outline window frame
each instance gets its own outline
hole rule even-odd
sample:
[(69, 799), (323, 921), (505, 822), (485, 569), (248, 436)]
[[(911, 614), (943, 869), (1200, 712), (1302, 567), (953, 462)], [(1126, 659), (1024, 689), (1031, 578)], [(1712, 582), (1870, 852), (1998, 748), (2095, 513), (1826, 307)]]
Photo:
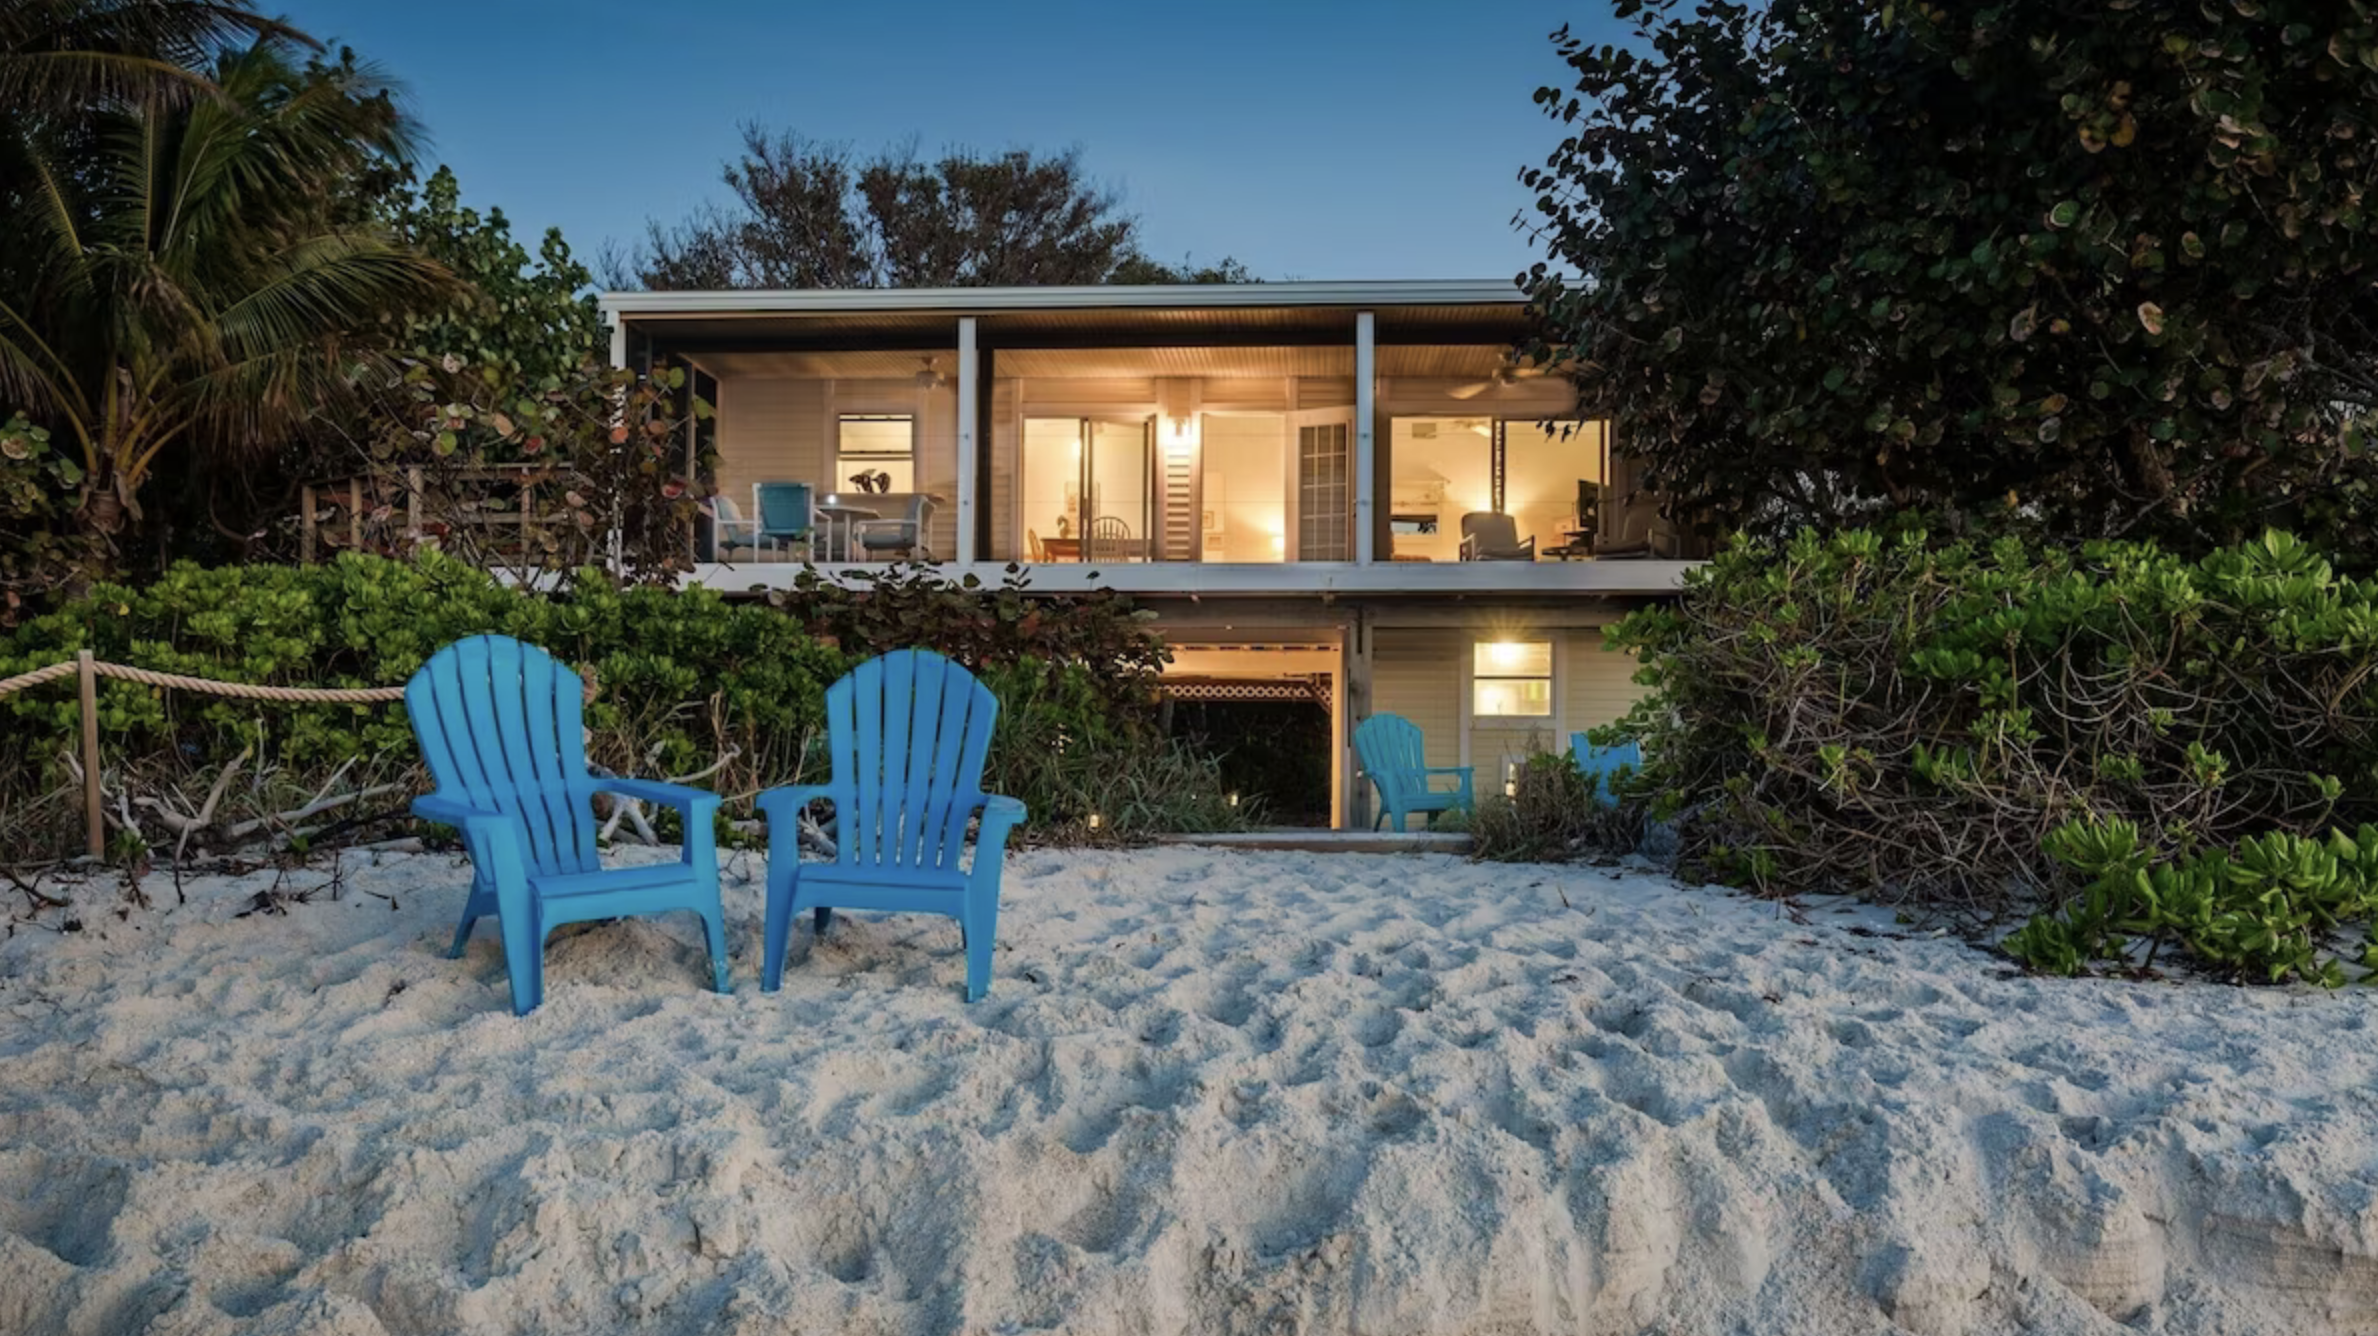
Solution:
[[(1470, 647), (1468, 683), (1469, 713), (1472, 720), (1537, 722), (1558, 719), (1558, 638), (1509, 640), (1473, 639)], [(1482, 684), (1540, 682), (1544, 684), (1545, 707), (1541, 712), (1518, 714), (1488, 711), (1481, 708), (1480, 689)], [(1481, 671), (1480, 656), (1489, 646), (1502, 644), (1544, 649), (1544, 672)]]
[[(877, 411), (837, 411), (833, 415), (834, 431), (833, 443), (835, 463), (830, 476), (841, 481), (852, 463), (870, 467), (886, 463), (906, 464), (910, 479), (909, 486), (899, 491), (917, 491), (918, 453), (922, 415), (914, 410)], [(905, 422), (908, 427), (906, 449), (902, 451), (866, 450), (854, 451), (845, 448), (844, 427), (853, 422)], [(839, 481), (825, 490), (838, 491), (843, 483)]]

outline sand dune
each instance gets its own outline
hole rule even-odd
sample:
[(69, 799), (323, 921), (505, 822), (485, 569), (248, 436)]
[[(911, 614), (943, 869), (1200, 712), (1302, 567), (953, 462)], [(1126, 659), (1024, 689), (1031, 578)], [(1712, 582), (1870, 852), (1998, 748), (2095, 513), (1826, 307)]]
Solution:
[(2293, 1333), (2378, 1332), (2378, 996), (2026, 979), (1991, 957), (1834, 905), (1804, 915), (1635, 872), (1469, 865), (1449, 858), (1168, 851), (1015, 856), (992, 997), (965, 1007), (955, 924), (919, 917), (851, 916), (811, 955), (802, 933), (783, 994), (756, 991), (757, 867), (730, 864), (736, 995), (709, 995), (691, 923), (623, 923), (563, 932), (550, 947), (547, 1006), (514, 1020), (490, 926), (459, 963), (439, 957), (468, 872), (444, 856), (348, 857), (341, 896), (236, 919), (270, 875), (195, 882), (189, 905), (114, 913), (114, 887), (82, 887), (79, 934), (20, 927), (0, 949), (0, 1332), (380, 1334), (475, 1332)]

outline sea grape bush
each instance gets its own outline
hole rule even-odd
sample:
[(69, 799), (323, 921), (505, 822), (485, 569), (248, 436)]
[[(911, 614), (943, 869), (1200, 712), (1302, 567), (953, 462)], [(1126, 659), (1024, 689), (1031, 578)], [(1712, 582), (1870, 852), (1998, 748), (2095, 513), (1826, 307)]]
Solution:
[(2348, 979), (2348, 961), (2362, 975), (2378, 970), (2378, 937), (2372, 934), (2378, 906), (2378, 826), (2363, 824), (2352, 838), (2333, 829), (2323, 840), (2280, 830), (2246, 838), (2233, 849), (2210, 848), (2179, 858), (2147, 844), (2134, 822), (2117, 820), (2069, 822), (2049, 834), (2047, 849), (2059, 862), (2088, 881), (2058, 910), (2037, 915), (2003, 943), (2010, 954), (2043, 971), (2070, 975), (2099, 960), (2152, 968), (2166, 949), (2244, 982), (2304, 981), (2337, 987)]
[[(1976, 918), (2072, 908), (2023, 940), (2027, 959), (2066, 969), (2117, 948), (2119, 936), (2170, 942), (2210, 966), (2253, 976), (2324, 976), (2326, 968), (2291, 945), (2322, 922), (2365, 917), (2366, 903), (2340, 893), (2272, 895), (2272, 875), (2332, 829), (2378, 820), (2378, 584), (2339, 576), (2323, 556), (2283, 533), (2186, 560), (2145, 544), (2099, 543), (2073, 552), (1848, 531), (1770, 546), (1741, 542), (1691, 577), (1679, 603), (1629, 616), (1614, 636), (1641, 656), (1648, 695), (1613, 733), (1643, 739), (1655, 813), (1672, 820), (1688, 865), (1773, 894), (1839, 889)], [(2148, 914), (2096, 884), (2137, 859), (2160, 908)], [(2073, 831), (2136, 829), (2136, 849), (2119, 853)], [(2221, 916), (2259, 915), (2260, 929)]]
[[(501, 632), (539, 644), (598, 680), (601, 689), (587, 709), (591, 760), (619, 771), (660, 776), (710, 771), (702, 782), (732, 797), (772, 784), (823, 778), (823, 690), (860, 658), (895, 645), (890, 631), (861, 643), (818, 633), (842, 614), (811, 609), (798, 595), (777, 608), (699, 588), (620, 587), (593, 570), (580, 573), (566, 597), (542, 597), (432, 550), (401, 561), (348, 552), (318, 566), (175, 566), (148, 586), (101, 584), (0, 636), (0, 678), (89, 650), (104, 660), (239, 683), (321, 687), (401, 685), (439, 646), (466, 635)], [(1115, 683), (1136, 681), (1164, 651), (1125, 601), (1076, 599), (1059, 619), (1011, 628), (999, 653), (970, 659), (1005, 704), (991, 759), (992, 786), (1025, 800), (1043, 832), (1080, 822), (1098, 794), (1131, 784), (1221, 796), (1211, 758), (1176, 755), (1155, 733), (1149, 694), (1119, 695)], [(357, 758), (412, 767), (415, 747), (401, 704), (270, 706), (102, 680), (99, 718), (107, 769), (149, 783), (189, 782), (246, 751), (252, 765), (308, 788)], [(71, 684), (0, 697), (0, 811), (63, 786), (79, 720)], [(0, 860), (53, 852), (27, 843), (59, 835), (0, 821)], [(913, 572), (902, 579), (909, 597), (936, 606), (951, 582)], [(1121, 834), (1160, 828), (1180, 806), (1142, 804)], [(940, 648), (929, 620), (908, 625), (901, 643)], [(1082, 652), (1102, 645), (1116, 651), (1106, 660)]]

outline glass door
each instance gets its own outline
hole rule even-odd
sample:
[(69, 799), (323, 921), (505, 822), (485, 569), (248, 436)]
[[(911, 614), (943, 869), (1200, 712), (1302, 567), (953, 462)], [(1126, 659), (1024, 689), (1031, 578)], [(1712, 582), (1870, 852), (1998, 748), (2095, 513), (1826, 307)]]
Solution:
[(1075, 530), (1083, 536), (1082, 560), (1096, 562), (1147, 561), (1153, 554), (1156, 485), (1154, 418), (1082, 420), (1081, 476), (1079, 483), (1080, 510)]
[(1291, 414), (1293, 435), (1291, 494), (1294, 510), (1294, 548), (1293, 561), (1352, 561), (1353, 421), (1350, 409), (1328, 409)]

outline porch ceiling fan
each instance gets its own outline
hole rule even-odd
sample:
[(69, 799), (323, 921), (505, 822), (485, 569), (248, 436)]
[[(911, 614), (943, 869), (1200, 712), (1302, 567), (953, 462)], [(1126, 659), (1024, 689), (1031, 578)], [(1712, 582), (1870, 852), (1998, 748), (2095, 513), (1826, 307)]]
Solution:
[(945, 375), (938, 367), (936, 357), (929, 356), (922, 359), (923, 367), (912, 376), (915, 384), (920, 390), (933, 390), (941, 387), (948, 381)]
[(1500, 364), (1484, 379), (1454, 387), (1448, 393), (1457, 400), (1468, 400), (1489, 392), (1510, 387), (1522, 379), (1543, 375), (1545, 368), (1537, 367), (1506, 353)]

